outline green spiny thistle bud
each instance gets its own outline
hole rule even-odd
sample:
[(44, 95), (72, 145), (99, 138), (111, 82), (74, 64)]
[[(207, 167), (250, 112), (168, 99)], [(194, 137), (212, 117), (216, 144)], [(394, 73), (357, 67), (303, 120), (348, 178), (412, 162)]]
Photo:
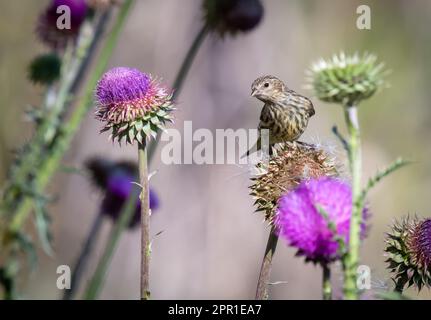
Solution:
[(343, 52), (338, 55), (334, 55), (331, 59), (326, 61), (322, 59), (312, 65), (307, 74), (308, 87), (313, 90), (318, 98), (325, 102), (338, 103), (347, 106), (358, 104), (361, 101), (370, 97), (385, 84), (384, 77), (387, 71), (384, 71), (384, 63), (377, 64), (377, 57), (371, 54), (346, 56)]
[(41, 84), (48, 85), (58, 80), (60, 76), (61, 62), (60, 58), (55, 54), (44, 54), (37, 57), (33, 60), (29, 66), (29, 78), (32, 82)]
[(396, 222), (392, 228), (392, 231), (387, 234), (385, 251), (386, 251), (388, 258), (386, 261), (390, 270), (393, 275), (393, 281), (395, 282), (397, 291), (401, 292), (407, 284), (409, 286), (415, 285), (419, 291), (425, 286), (431, 288), (431, 218), (420, 220), (417, 218), (405, 218), (400, 222)]

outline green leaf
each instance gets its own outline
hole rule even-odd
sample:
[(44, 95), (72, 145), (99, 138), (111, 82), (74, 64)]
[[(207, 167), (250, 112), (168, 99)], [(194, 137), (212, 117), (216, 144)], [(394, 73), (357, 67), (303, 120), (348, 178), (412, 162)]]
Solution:
[(347, 253), (346, 248), (345, 240), (341, 237), (338, 234), (336, 226), (332, 220), (330, 218), (328, 213), (324, 208), (317, 204), (318, 205), (315, 205), (317, 210), (327, 222), (328, 228), (333, 234), (333, 238), (338, 244), (338, 251), (341, 256), (343, 256)]
[(36, 267), (38, 259), (35, 247), (34, 246), (31, 238), (27, 235), (23, 233), (17, 233), (16, 238), (18, 244), (25, 254), (26, 254), (31, 271), (32, 270)]
[(341, 134), (338, 130), (337, 126), (335, 124), (332, 128), (332, 130), (335, 135), (340, 141), (347, 153), (351, 152), (350, 151), (350, 147), (348, 142), (347, 141)]
[(51, 244), (52, 238), (51, 233), (49, 229), (50, 223), (50, 219), (44, 207), (44, 203), (40, 201), (35, 201), (35, 207), (34, 211), (36, 223), (36, 227), (41, 244), (44, 251), (47, 255), (52, 256), (53, 252)]
[(396, 160), (384, 170), (377, 172), (377, 174), (373, 177), (368, 180), (367, 184), (363, 190), (362, 191), (360, 201), (364, 201), (366, 197), (368, 192), (380, 181), (387, 176), (392, 173), (408, 164), (412, 162), (402, 159), (403, 158), (399, 158)]

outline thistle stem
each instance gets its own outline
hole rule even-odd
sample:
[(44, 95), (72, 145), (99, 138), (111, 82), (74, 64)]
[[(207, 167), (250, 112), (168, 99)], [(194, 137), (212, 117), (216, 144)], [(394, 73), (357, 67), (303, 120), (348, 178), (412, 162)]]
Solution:
[(89, 300), (93, 300), (97, 298), (103, 285), (105, 277), (113, 255), (120, 239), (122, 233), (128, 226), (136, 209), (136, 202), (138, 197), (136, 193), (131, 192), (127, 201), (123, 206), (119, 220), (115, 224), (109, 236), (102, 256), (91, 279), (84, 295), (84, 299)]
[[(84, 96), (76, 107), (71, 116), (62, 129), (60, 135), (55, 141), (55, 145), (52, 151), (45, 160), (35, 178), (34, 185), (35, 190), (41, 193), (46, 186), (57, 169), (65, 152), (66, 152), (80, 124), (92, 105), (94, 89), (99, 79), (105, 70), (112, 54), (123, 26), (134, 0), (125, 0), (118, 14), (114, 25), (102, 50), (99, 58), (91, 77), (88, 81)], [(33, 201), (30, 197), (26, 196), (20, 203), (14, 214), (10, 227), (10, 231), (14, 233), (18, 231), (26, 219), (33, 205)]]
[(71, 284), (70, 289), (65, 291), (63, 296), (63, 300), (69, 300), (73, 299), (77, 291), (78, 291), (82, 276), (85, 272), (85, 270), (88, 264), (88, 260), (93, 250), (94, 246), (98, 239), (103, 220), (103, 213), (101, 210), (97, 215), (94, 221), (87, 238), (83, 246), (80, 254), (74, 266), (72, 273)]
[(151, 248), (150, 245), (150, 220), (149, 197), (148, 167), (147, 159), (146, 141), (139, 143), (138, 148), (139, 173), (142, 190), (140, 198), (141, 200), (141, 300), (150, 300), (149, 280)]
[(331, 276), (331, 271), (329, 265), (326, 263), (322, 263), (322, 274), (323, 278), (322, 283), (322, 288), (323, 300), (332, 300), (332, 295)]
[(344, 294), (346, 299), (353, 300), (358, 298), (358, 294), (356, 286), (356, 272), (359, 260), (360, 235), (362, 219), (363, 202), (361, 198), (361, 152), (360, 135), (357, 106), (351, 105), (344, 108), (345, 112), (345, 118), (349, 134), (349, 151), (348, 155), (352, 180), (352, 214), (350, 222), (350, 229), (348, 253), (345, 257), (344, 266), (345, 271), (344, 282)]
[(256, 296), (256, 300), (266, 300), (269, 296), (268, 291), (268, 287), (270, 280), (272, 265), (272, 260), (276, 250), (278, 239), (278, 237), (275, 226), (272, 226), (269, 235), (265, 252), (260, 271), (257, 287)]
[[(180, 93), (186, 78), (199, 49), (204, 41), (209, 32), (209, 27), (206, 25), (204, 25), (197, 35), (188, 51), (178, 72), (174, 82), (173, 87), (174, 91), (172, 97), (172, 101), (176, 100)], [(150, 164), (154, 156), (155, 150), (160, 140), (161, 136), (162, 135), (158, 134), (155, 140), (149, 145), (148, 150), (148, 161)]]

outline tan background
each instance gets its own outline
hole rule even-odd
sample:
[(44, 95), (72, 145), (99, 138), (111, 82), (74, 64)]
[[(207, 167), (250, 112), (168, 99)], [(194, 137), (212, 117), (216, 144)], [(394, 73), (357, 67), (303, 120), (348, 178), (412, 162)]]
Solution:
[[(264, 21), (257, 30), (244, 36), (222, 41), (215, 37), (208, 38), (199, 52), (180, 98), (174, 126), (182, 130), (183, 120), (193, 120), (193, 128), (255, 128), (261, 104), (249, 96), (251, 82), (259, 75), (270, 73), (282, 78), (295, 90), (310, 95), (303, 87), (305, 70), (314, 59), (344, 50), (348, 52), (375, 52), (394, 71), (388, 78), (392, 86), (361, 105), (360, 115), (363, 131), (364, 163), (365, 176), (369, 176), (399, 155), (415, 160), (414, 164), (387, 179), (372, 192), (369, 201), (373, 216), (371, 232), (363, 247), (363, 263), (372, 267), (372, 277), (375, 287), (389, 279), (383, 261), (384, 233), (393, 219), (409, 213), (430, 216), (429, 203), (431, 172), (429, 140), (431, 119), (429, 82), (431, 78), (429, 58), (431, 54), (429, 23), (431, 15), (431, 2), (419, 0), (411, 1), (335, 1), (266, 0)], [(151, 181), (161, 200), (161, 208), (152, 218), (152, 232), (165, 231), (154, 242), (151, 269), (151, 288), (154, 299), (233, 298), (253, 298), (259, 269), (268, 231), (259, 215), (253, 213), (252, 201), (248, 195), (248, 174), (244, 168), (231, 165), (196, 166), (192, 165), (165, 166), (157, 158), (151, 169), (160, 171)], [(35, 54), (46, 51), (36, 40), (33, 30), (36, 17), (47, 1), (26, 0), (16, 1), (0, 0), (0, 176), (3, 180), (11, 158), (10, 150), (27, 140), (32, 130), (22, 119), (22, 112), (27, 105), (40, 103), (43, 90), (28, 84), (25, 67)], [(174, 1), (138, 0), (127, 23), (110, 66), (132, 66), (163, 77), (168, 84), (172, 82), (188, 47), (201, 24), (200, 0)], [(56, 267), (61, 264), (72, 264), (88, 231), (97, 209), (99, 196), (82, 176), (59, 174), (51, 190), (61, 198), (51, 209), (54, 220), (56, 257), (50, 258), (41, 254), (40, 268), (28, 276), (23, 275), (19, 284), (25, 297), (55, 299), (61, 294), (56, 288)], [(280, 242), (276, 256), (272, 280), (288, 282), (271, 288), (271, 296), (275, 299), (320, 299), (320, 270), (294, 257), (294, 250)], [(135, 230), (124, 236), (113, 260), (101, 298), (134, 299), (139, 295), (139, 232)], [(113, 146), (104, 135), (97, 134), (101, 125), (89, 114), (65, 159), (67, 165), (80, 166), (89, 156), (100, 155), (115, 159), (135, 159), (135, 148)], [(330, 129), (335, 122), (344, 132), (343, 118), (339, 107), (324, 104), (314, 99), (317, 112), (305, 136), (306, 140), (328, 144), (336, 144)], [(372, 7), (372, 31), (361, 31), (355, 28), (356, 6), (367, 3)], [(94, 256), (90, 271), (92, 271), (102, 248), (99, 244)], [(420, 296), (409, 290), (413, 297), (431, 298), (425, 290)], [(335, 268), (335, 282), (339, 283), (341, 275)], [(104, 228), (103, 238), (109, 229), (108, 223)]]

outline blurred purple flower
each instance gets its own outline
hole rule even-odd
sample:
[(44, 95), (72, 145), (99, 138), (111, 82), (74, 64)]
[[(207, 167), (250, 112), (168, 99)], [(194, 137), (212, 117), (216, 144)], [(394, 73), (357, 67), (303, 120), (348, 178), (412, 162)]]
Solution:
[[(119, 174), (111, 177), (108, 182), (108, 186), (102, 204), (102, 212), (115, 221), (119, 218), (123, 207), (132, 193), (138, 194), (140, 190), (140, 187), (133, 183), (136, 182), (136, 177), (128, 175)], [(139, 198), (136, 203), (136, 209), (131, 221), (130, 220), (129, 228), (133, 228), (139, 225), (141, 216), (141, 204)], [(158, 209), (159, 205), (159, 200), (155, 192), (151, 188), (149, 193), (150, 201), (150, 209), (153, 211)]]
[[(90, 173), (92, 179), (97, 187), (104, 191), (104, 197), (101, 206), (102, 213), (114, 220), (118, 219), (121, 213), (123, 207), (132, 192), (139, 193), (140, 189), (134, 182), (138, 181), (138, 169), (136, 164), (126, 161), (115, 162), (101, 158), (94, 158), (87, 161), (86, 166)], [(150, 207), (153, 212), (159, 208), (159, 199), (154, 190), (150, 189), (149, 193), (150, 201)], [(130, 229), (136, 226), (140, 223), (140, 201), (137, 200), (135, 213), (129, 225)]]
[[(335, 238), (340, 236), (348, 245), (348, 240), (352, 203), (351, 187), (346, 183), (338, 179), (326, 178), (314, 179), (302, 183), (294, 190), (281, 197), (278, 208), (276, 220), (276, 224), (279, 230), (279, 235), (287, 241), (289, 245), (298, 248), (298, 255), (304, 255), (307, 261), (326, 263), (333, 261), (340, 258), (338, 250), (339, 246)], [(323, 209), (329, 217), (324, 217), (318, 208)], [(329, 229), (329, 223), (333, 224), (336, 234)], [(366, 210), (364, 210), (364, 219), (366, 215)], [(363, 229), (365, 232), (365, 223)]]
[[(75, 38), (78, 34), (80, 26), (86, 17), (88, 8), (85, 0), (52, 0), (48, 7), (40, 16), (36, 27), (36, 31), (41, 41), (54, 49), (60, 49), (65, 47), (68, 41)], [(66, 6), (70, 8), (70, 29), (67, 28), (63, 29), (59, 29), (57, 25), (58, 18), (63, 14), (63, 11), (57, 14), (57, 8), (61, 6)], [(63, 23), (63, 19), (59, 20)]]
[(211, 29), (216, 31), (223, 37), (226, 33), (235, 34), (239, 32), (247, 32), (252, 30), (258, 26), (262, 19), (264, 14), (264, 8), (260, 0), (204, 0), (203, 5), (206, 22)]
[(142, 143), (148, 135), (155, 135), (158, 129), (164, 122), (169, 120), (168, 112), (171, 111), (171, 93), (157, 81), (150, 76), (136, 69), (124, 67), (116, 67), (106, 72), (98, 82), (95, 95), (96, 101), (96, 117), (101, 121), (105, 122), (105, 126), (101, 131), (106, 131), (112, 129), (112, 138), (126, 138), (127, 142), (131, 143), (135, 140)]

